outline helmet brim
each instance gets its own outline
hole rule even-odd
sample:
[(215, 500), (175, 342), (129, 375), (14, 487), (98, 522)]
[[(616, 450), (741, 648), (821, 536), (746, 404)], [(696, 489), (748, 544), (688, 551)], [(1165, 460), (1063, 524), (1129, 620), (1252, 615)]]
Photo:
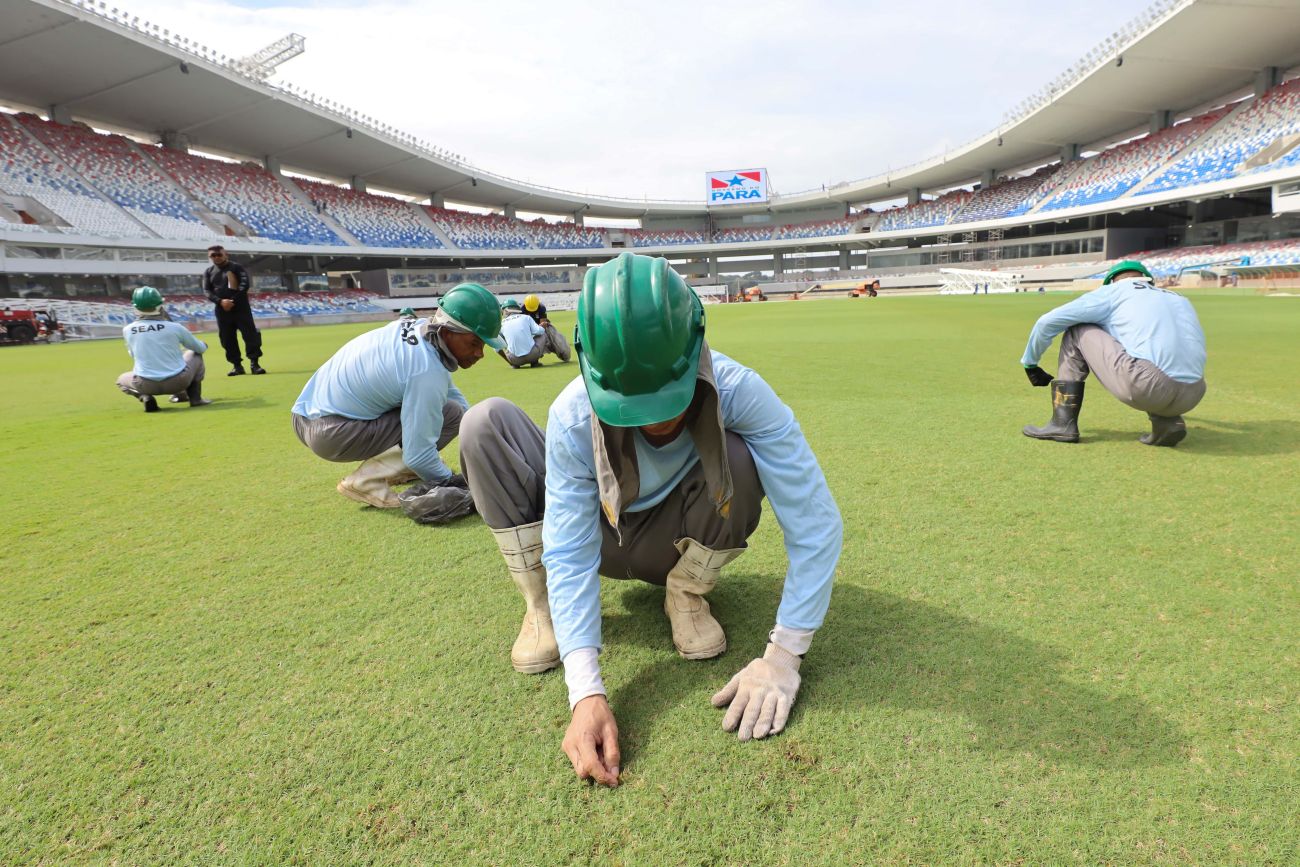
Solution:
[[(600, 421), (615, 427), (637, 427), (661, 423), (680, 415), (689, 407), (695, 394), (699, 363), (698, 350), (683, 375), (648, 394), (626, 395), (610, 389), (605, 389), (593, 380), (585, 354), (579, 353), (579, 363), (584, 382), (593, 410)], [(697, 350), (703, 346), (700, 339)]]

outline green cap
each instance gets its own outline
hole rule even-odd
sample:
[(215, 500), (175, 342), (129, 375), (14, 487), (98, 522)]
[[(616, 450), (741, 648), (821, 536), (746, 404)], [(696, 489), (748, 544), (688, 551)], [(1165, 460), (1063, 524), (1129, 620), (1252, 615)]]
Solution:
[(575, 346), (582, 374), (593, 409), (600, 420), (613, 426), (626, 427), (653, 424), (671, 419), (686, 410), (694, 396), (701, 349), (705, 331), (704, 309), (699, 299), (666, 259), (624, 252), (615, 259), (587, 271), (578, 301)]
[(1103, 280), (1103, 285), (1107, 285), (1113, 282), (1116, 276), (1121, 273), (1128, 271), (1138, 272), (1146, 276), (1147, 279), (1154, 279), (1152, 274), (1141, 262), (1134, 260), (1123, 260), (1111, 267), (1107, 272)]
[(142, 311), (156, 310), (163, 304), (163, 297), (156, 288), (149, 286), (142, 286), (134, 290), (132, 294), (132, 303), (135, 308)]
[(458, 326), (476, 335), (493, 350), (501, 350), (506, 344), (500, 339), (501, 311), (495, 296), (483, 286), (473, 283), (464, 283), (456, 286), (443, 295), (440, 302), (440, 310)]

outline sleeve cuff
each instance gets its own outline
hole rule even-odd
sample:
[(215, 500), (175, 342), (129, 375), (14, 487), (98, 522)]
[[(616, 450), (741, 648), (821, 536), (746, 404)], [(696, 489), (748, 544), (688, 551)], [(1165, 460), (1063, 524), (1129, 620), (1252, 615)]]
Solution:
[(564, 672), (571, 710), (581, 700), (592, 695), (605, 695), (606, 691), (600, 674), (598, 658), (599, 652), (597, 648), (588, 646), (575, 649), (563, 657)]
[(809, 629), (799, 629), (782, 626), (779, 622), (769, 634), (769, 641), (778, 645), (796, 656), (803, 656), (809, 649), (815, 630)]

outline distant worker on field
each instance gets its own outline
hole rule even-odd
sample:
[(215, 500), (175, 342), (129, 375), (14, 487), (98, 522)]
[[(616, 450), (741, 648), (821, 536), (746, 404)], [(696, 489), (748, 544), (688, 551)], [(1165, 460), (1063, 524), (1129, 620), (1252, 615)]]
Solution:
[(501, 337), (505, 345), (504, 349), (499, 353), (504, 360), (516, 369), (526, 366), (542, 367), (541, 358), (547, 348), (546, 336), (542, 327), (524, 313), (517, 299), (509, 298), (502, 305), (502, 316)]
[(568, 362), (571, 358), (571, 349), (566, 339), (551, 323), (547, 315), (547, 308), (540, 301), (537, 295), (530, 294), (524, 297), (523, 308), (525, 313), (544, 329), (548, 345), (547, 351), (553, 353), (563, 362)]
[(250, 283), (246, 268), (231, 260), (222, 245), (214, 245), (208, 248), (208, 256), (212, 264), (204, 272), (202, 286), (204, 293), (215, 305), (214, 312), (218, 330), (219, 340), (232, 367), (227, 376), (235, 376), (247, 373), (243, 365), (237, 335), (242, 335), (252, 374), (259, 375), (267, 373), (259, 362), (262, 352), (261, 335), (255, 323), (248, 294)]
[(188, 401), (191, 407), (207, 406), (211, 401), (202, 398), (202, 383), (205, 373), (203, 355), (208, 346), (193, 335), (183, 326), (166, 318), (162, 308), (163, 298), (157, 289), (144, 285), (132, 293), (132, 304), (139, 311), (136, 321), (122, 328), (129, 354), (134, 360), (133, 370), (120, 375), (116, 386), (126, 394), (141, 401), (147, 414), (159, 411), (156, 395), (174, 394), (173, 402)]
[[(1121, 261), (1108, 271), (1101, 287), (1041, 316), (1032, 330), (1021, 361), (1032, 386), (1052, 386), (1053, 416), (1044, 427), (1026, 426), (1023, 431), (1026, 436), (1063, 442), (1079, 441), (1078, 421), (1087, 375), (1094, 372), (1100, 384), (1123, 403), (1147, 413), (1153, 430), (1139, 438), (1142, 444), (1173, 447), (1187, 436), (1183, 414), (1197, 406), (1207, 390), (1204, 375), (1206, 348), (1204, 333), (1192, 304), (1183, 296), (1155, 286), (1149, 270), (1138, 261)], [(1056, 335), (1063, 333), (1056, 380), (1037, 365)]]
[(295, 433), (318, 457), (337, 462), (362, 461), (360, 467), (337, 484), (339, 494), (377, 508), (395, 508), (401, 504), (391, 486), (419, 478), (434, 484), (466, 485), (441, 459), (438, 452), (457, 436), (468, 401), (450, 379), (454, 370), (472, 367), (482, 357), (484, 345), (500, 349), (501, 311), (493, 294), (478, 284), (460, 284), (445, 294), (437, 311), (428, 319), (402, 318), (350, 340), (309, 379), (291, 413)]
[(524, 620), (511, 652), (512, 667), (523, 673), (542, 672), (563, 663), (572, 717), (562, 746), (577, 776), (615, 787), (620, 777), (618, 730), (600, 675), (598, 657), (601, 647), (600, 576), (641, 581), (665, 587), (663, 606), (678, 654), (689, 660), (714, 658), (726, 650), (727, 638), (705, 598), (716, 586), (724, 566), (741, 556), (758, 524), (765, 493), (783, 530), (788, 564), (781, 601), (764, 649), (711, 698), (715, 706), (728, 708), (721, 727), (747, 741), (783, 730), (800, 686), (800, 665), (827, 610), (842, 538), (842, 520), (818, 464), (792, 412), (758, 374), (707, 346), (702, 302), (666, 260), (627, 252), (587, 272), (578, 303), (575, 348), (582, 373), (552, 403), (545, 433), (517, 406), (501, 398), (488, 398), (465, 417), (460, 454), (475, 502), (527, 604)]

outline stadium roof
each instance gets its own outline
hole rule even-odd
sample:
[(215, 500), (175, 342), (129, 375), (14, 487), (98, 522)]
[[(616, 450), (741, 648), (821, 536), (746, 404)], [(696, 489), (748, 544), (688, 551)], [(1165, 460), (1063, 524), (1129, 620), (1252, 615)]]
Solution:
[[(706, 209), (704, 201), (663, 201), (580, 194), (501, 177), (339, 105), (291, 86), (267, 84), (236, 69), (232, 59), (91, 0), (5, 0), (0, 6), (0, 99), (33, 106), (58, 107), (89, 123), (131, 130), (184, 133), (196, 147), (236, 155), (271, 157), (304, 173), (348, 179), (359, 176), (372, 186), (423, 196), (439, 192), (450, 200), (493, 208), (509, 206), (532, 212), (630, 218), (646, 215), (698, 214)], [(902, 196), (908, 188), (937, 189), (976, 179), (985, 172), (1050, 161), (1067, 145), (1097, 142), (1143, 128), (1157, 111), (1183, 112), (1253, 84), (1262, 69), (1300, 66), (1300, 0), (1161, 0), (1140, 19), (1127, 25), (994, 129), (969, 144), (909, 167), (828, 188), (776, 197), (766, 206), (728, 206), (727, 213), (807, 207), (832, 201), (856, 204)]]

